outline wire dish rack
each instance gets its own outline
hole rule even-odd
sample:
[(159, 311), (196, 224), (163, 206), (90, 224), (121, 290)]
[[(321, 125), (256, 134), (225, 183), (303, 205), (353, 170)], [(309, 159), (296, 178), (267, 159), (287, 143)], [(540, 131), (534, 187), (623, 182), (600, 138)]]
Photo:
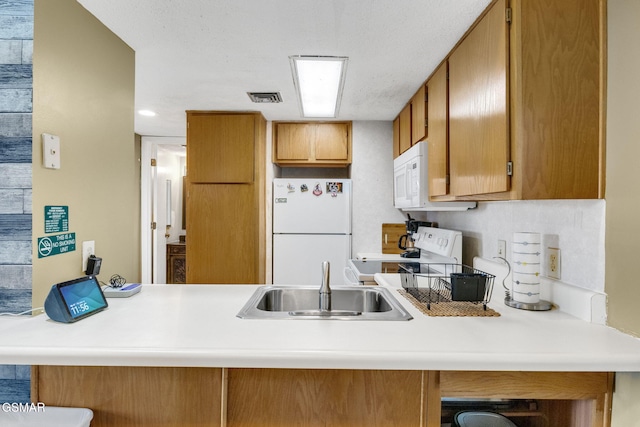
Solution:
[(492, 294), (495, 276), (463, 264), (456, 264), (412, 263), (410, 264), (400, 264), (401, 281), (403, 289), (421, 303), (426, 304), (427, 309), (431, 310), (431, 304), (458, 302), (464, 304), (482, 304), (485, 311)]

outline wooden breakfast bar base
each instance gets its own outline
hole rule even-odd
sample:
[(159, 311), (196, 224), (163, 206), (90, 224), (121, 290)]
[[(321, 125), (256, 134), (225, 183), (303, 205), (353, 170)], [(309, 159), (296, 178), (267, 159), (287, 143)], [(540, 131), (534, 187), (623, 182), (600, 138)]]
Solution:
[(609, 427), (613, 381), (613, 373), (585, 372), (506, 372), (386, 370), (209, 368), (185, 367), (144, 367), (34, 366), (32, 381), (32, 400), (51, 406), (87, 407), (94, 411), (93, 427), (204, 426), (238, 427), (247, 426), (412, 426), (441, 427), (441, 397), (532, 399), (536, 401), (535, 409), (506, 414), (523, 427)]

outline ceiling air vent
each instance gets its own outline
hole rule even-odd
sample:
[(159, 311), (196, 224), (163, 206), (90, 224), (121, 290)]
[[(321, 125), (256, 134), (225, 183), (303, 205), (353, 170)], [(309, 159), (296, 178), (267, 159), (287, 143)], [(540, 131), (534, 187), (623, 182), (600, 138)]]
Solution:
[(282, 98), (279, 92), (247, 92), (247, 93), (251, 100), (255, 103), (278, 103), (282, 102)]

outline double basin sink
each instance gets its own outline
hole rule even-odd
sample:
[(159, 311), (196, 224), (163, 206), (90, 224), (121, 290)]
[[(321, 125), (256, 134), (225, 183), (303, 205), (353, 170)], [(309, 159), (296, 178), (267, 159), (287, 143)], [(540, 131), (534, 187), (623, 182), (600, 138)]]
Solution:
[(356, 286), (335, 287), (331, 289), (331, 301), (329, 309), (320, 309), (319, 299), (320, 295), (317, 287), (284, 286), (273, 286), (267, 285), (257, 289), (242, 309), (236, 316), (245, 319), (324, 319), (347, 320), (409, 320), (413, 318), (395, 298), (388, 289), (380, 287)]

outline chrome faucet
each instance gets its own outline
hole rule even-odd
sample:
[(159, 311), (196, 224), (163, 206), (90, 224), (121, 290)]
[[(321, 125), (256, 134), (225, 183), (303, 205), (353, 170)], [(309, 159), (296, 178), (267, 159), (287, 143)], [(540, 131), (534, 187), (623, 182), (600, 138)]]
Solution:
[(323, 274), (322, 281), (319, 292), (319, 307), (320, 311), (331, 311), (331, 299), (330, 276), (330, 265), (328, 261), (324, 261), (322, 264), (322, 270)]

